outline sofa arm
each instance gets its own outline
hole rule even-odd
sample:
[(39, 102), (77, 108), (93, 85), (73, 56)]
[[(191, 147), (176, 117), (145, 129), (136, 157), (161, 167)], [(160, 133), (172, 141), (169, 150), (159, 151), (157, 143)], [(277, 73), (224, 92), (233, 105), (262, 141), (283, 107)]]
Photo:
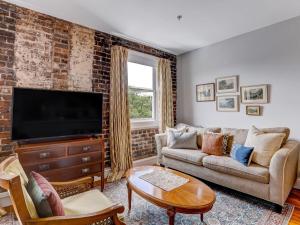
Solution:
[(161, 152), (163, 147), (167, 146), (167, 134), (163, 133), (159, 134), (156, 134), (155, 137), (157, 151), (157, 155), (158, 163), (160, 164), (162, 161), (162, 154)]
[(288, 141), (282, 148), (275, 153), (271, 160), (269, 171), (270, 173), (270, 201), (278, 204), (282, 206), (285, 202), (290, 192), (294, 185), (295, 181), (297, 177), (298, 164), (299, 150), (299, 143), (296, 141)]

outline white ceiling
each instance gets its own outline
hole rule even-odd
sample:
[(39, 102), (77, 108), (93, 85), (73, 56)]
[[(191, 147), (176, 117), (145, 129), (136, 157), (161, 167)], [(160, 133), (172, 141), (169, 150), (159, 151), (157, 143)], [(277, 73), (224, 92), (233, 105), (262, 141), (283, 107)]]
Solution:
[[(86, 26), (102, 31), (137, 41), (165, 50), (175, 54), (180, 54), (230, 38), (251, 31), (298, 16), (300, 15), (300, 0), (6, 0), (9, 2), (48, 14), (60, 18)], [(176, 19), (178, 14), (182, 14), (183, 18), (180, 22)]]

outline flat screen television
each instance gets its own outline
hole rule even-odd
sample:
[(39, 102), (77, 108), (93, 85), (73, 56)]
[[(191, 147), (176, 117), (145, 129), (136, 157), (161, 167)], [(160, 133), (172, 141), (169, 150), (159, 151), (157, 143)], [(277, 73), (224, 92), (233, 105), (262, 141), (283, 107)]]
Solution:
[(31, 141), (44, 140), (74, 137), (99, 135), (102, 131), (102, 109), (103, 95), (99, 93), (73, 92), (69, 91), (61, 91), (43, 90), (20, 88), (14, 88), (13, 93), (12, 124), (12, 140), (25, 141)]

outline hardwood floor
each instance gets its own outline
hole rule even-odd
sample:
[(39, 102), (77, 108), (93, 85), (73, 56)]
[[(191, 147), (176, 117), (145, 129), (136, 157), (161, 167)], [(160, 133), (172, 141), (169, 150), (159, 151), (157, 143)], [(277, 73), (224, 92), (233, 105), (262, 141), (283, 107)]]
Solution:
[(300, 225), (300, 190), (298, 190), (294, 189), (291, 193), (287, 201), (288, 202), (294, 205), (295, 205), (294, 213), (293, 214), (291, 219), (289, 223), (289, 225)]

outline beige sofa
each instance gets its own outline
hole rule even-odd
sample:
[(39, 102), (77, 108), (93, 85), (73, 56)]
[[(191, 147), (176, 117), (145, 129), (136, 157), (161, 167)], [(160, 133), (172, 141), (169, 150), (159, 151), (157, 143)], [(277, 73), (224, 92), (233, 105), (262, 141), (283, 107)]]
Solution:
[[(157, 134), (155, 137), (157, 146), (158, 162), (167, 167), (175, 169), (194, 176), (256, 197), (257, 197), (276, 204), (276, 209), (281, 211), (281, 206), (283, 206), (295, 182), (297, 175), (298, 156), (299, 144), (297, 141), (287, 140), (280, 150), (276, 152), (272, 158), (271, 163), (269, 168), (263, 167), (254, 163), (247, 167), (234, 160), (228, 156), (219, 156), (207, 155), (200, 150), (174, 149), (167, 148), (167, 134)], [(248, 130), (244, 129), (222, 128), (222, 132), (234, 135), (234, 143), (244, 144), (247, 136)], [(180, 124), (176, 127), (189, 126), (184, 124)], [(278, 128), (279, 131), (285, 128)]]

